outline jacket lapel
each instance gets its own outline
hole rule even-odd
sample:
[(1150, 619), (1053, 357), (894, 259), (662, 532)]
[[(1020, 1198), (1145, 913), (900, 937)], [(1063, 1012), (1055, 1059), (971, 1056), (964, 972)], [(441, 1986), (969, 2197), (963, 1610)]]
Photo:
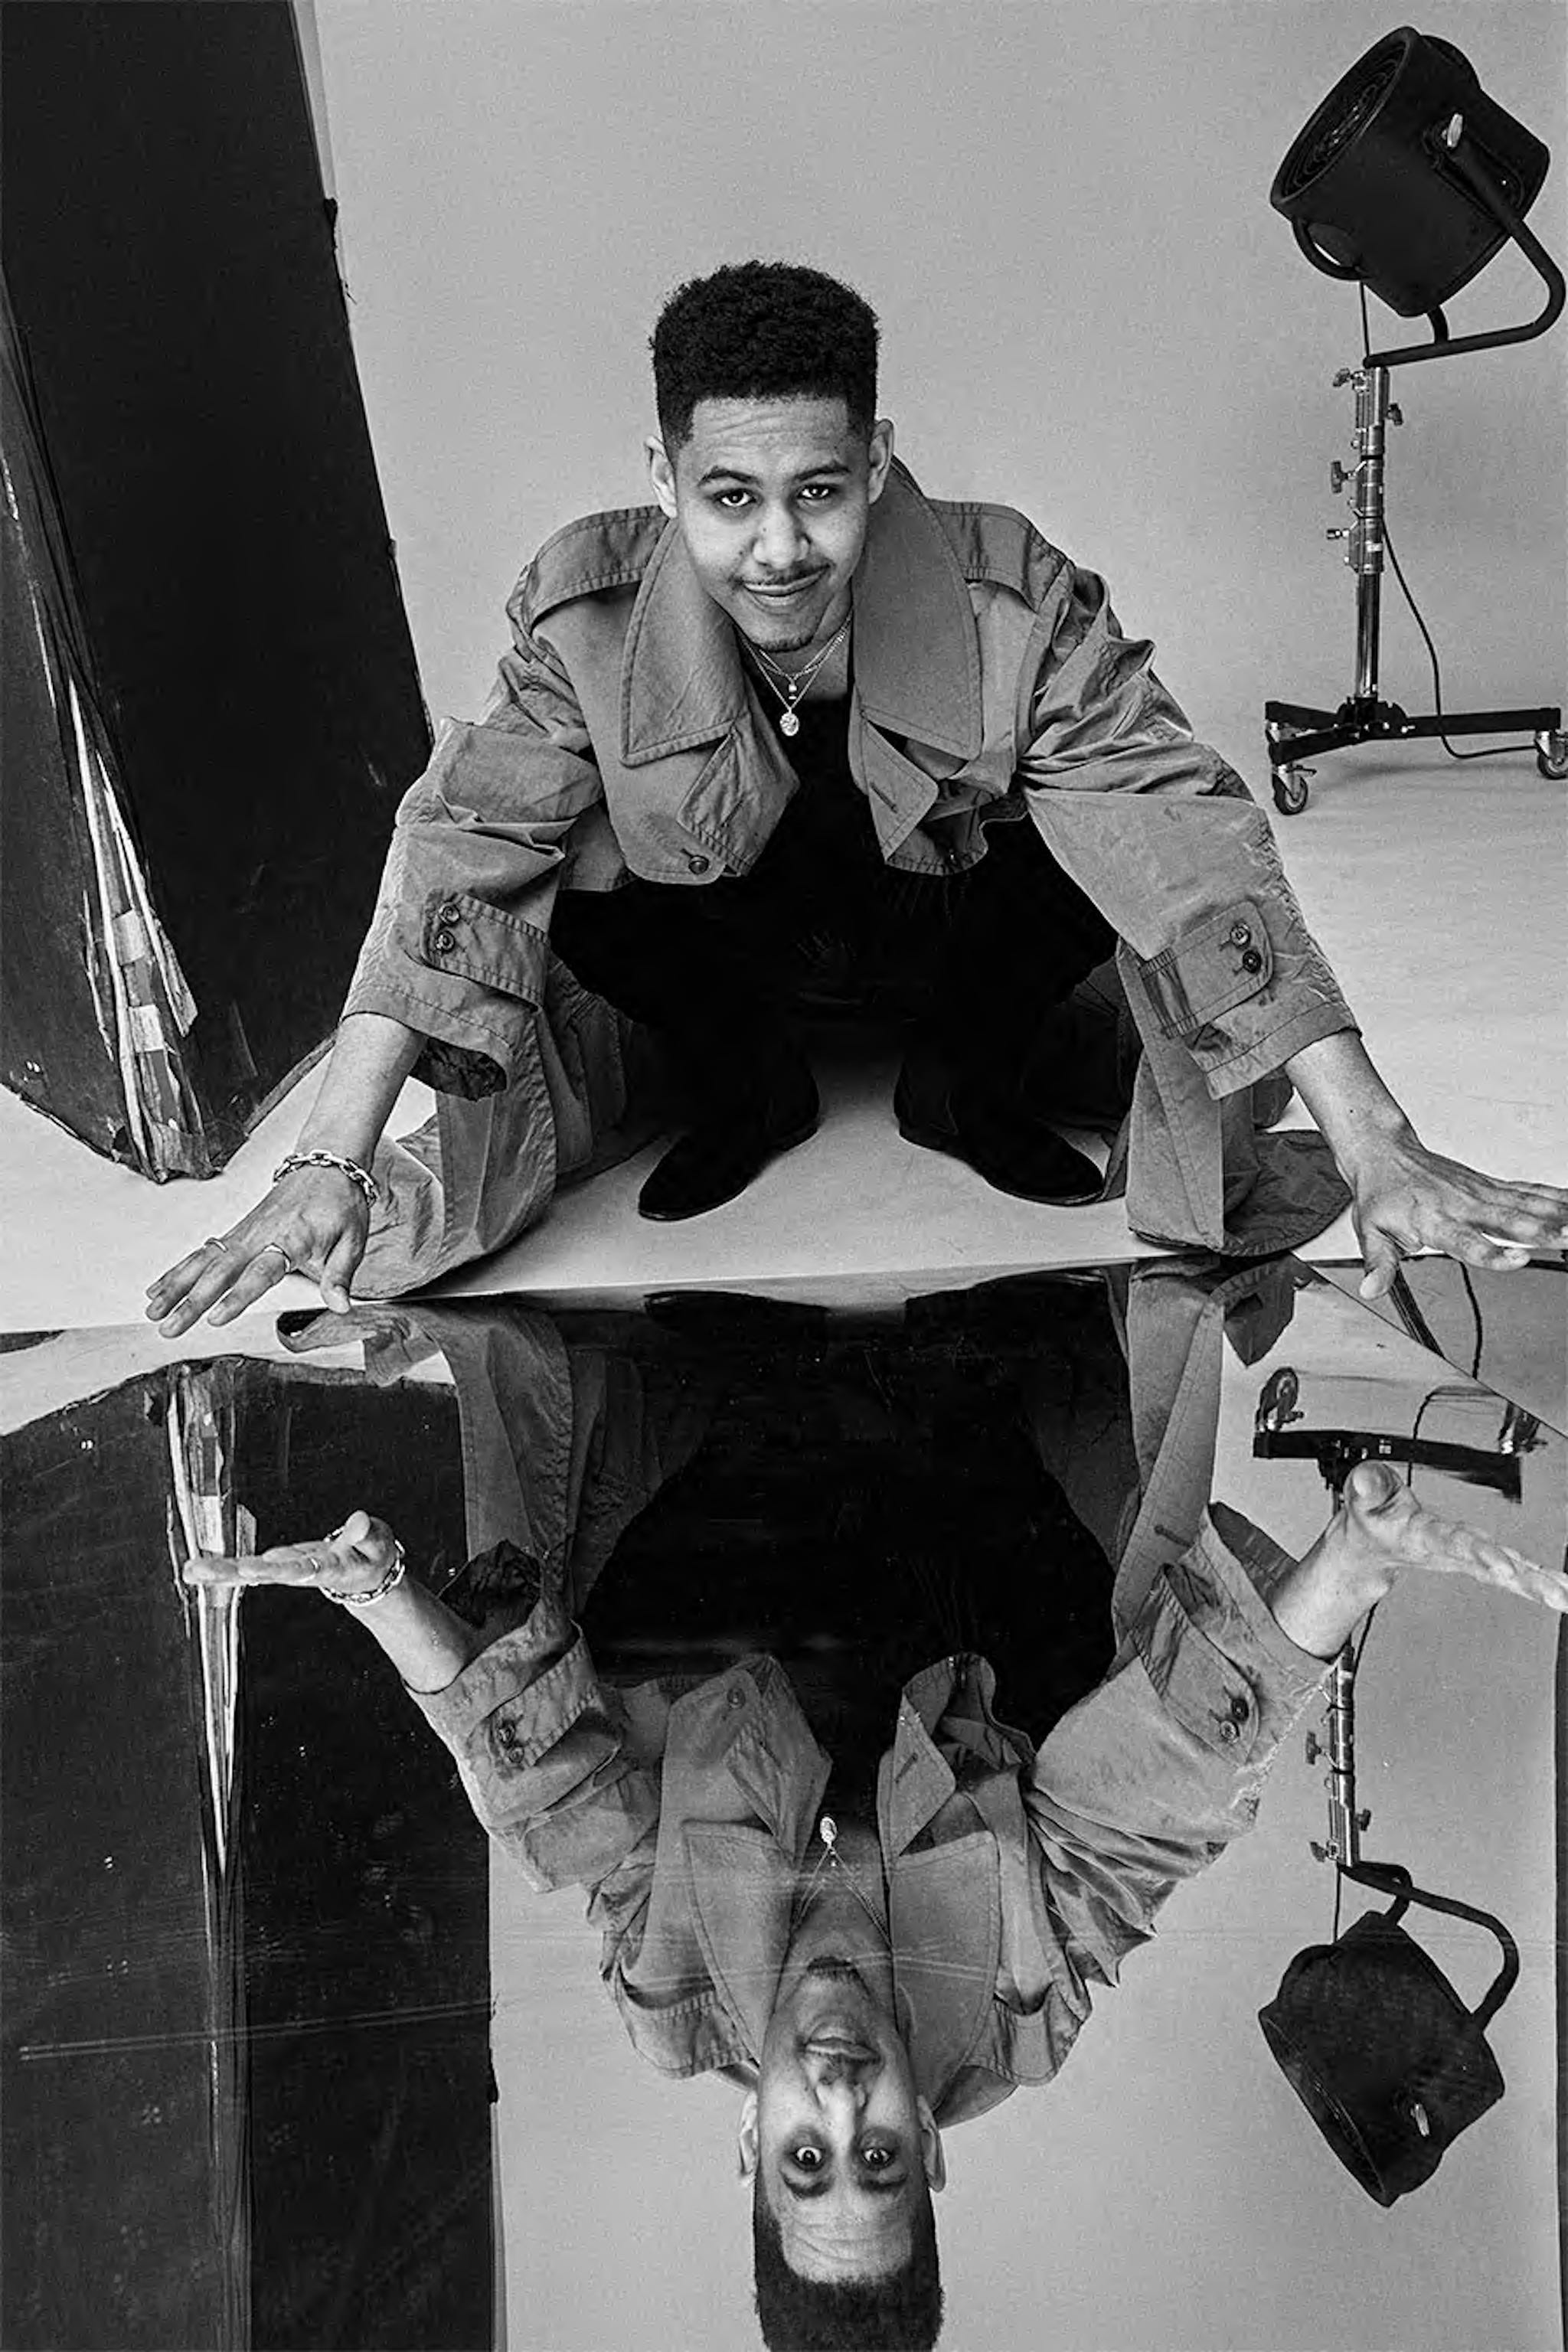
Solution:
[(853, 583), (856, 691), (864, 717), (882, 732), (918, 741), (967, 762), (980, 755), (984, 739), (979, 646), (965, 576), (943, 529), (906, 468), (895, 461), (879, 500), (871, 510), (866, 547)]
[(787, 1951), (796, 1871), (770, 1831), (746, 1826), (692, 1822), (686, 1826), (685, 1844), (698, 1938), (711, 1979), (745, 2039), (752, 2064), (758, 2064)]

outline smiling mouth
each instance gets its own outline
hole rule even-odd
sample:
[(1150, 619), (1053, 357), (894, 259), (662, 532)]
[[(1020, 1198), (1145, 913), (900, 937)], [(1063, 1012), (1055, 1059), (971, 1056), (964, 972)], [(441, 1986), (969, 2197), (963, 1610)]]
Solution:
[(782, 584), (744, 583), (748, 593), (761, 601), (767, 603), (780, 603), (795, 600), (819, 583), (822, 574), (816, 574), (798, 582)]

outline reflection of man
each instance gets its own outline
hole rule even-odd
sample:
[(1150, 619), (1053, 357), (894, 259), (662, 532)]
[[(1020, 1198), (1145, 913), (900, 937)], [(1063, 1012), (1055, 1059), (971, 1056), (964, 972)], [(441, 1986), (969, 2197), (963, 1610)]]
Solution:
[[(1377, 1076), (1285, 883), (1267, 820), (1225, 762), (1193, 739), (1139, 642), (1123, 639), (1103, 588), (1007, 508), (930, 503), (894, 458), (892, 424), (877, 416), (877, 322), (859, 298), (816, 271), (748, 263), (682, 288), (661, 316), (653, 341), (660, 432), (648, 445), (656, 505), (588, 518), (556, 534), (527, 571), (510, 606), (515, 641), (484, 724), (449, 728), (400, 812), (378, 908), (303, 1148), (331, 1156), (284, 1173), (267, 1201), (154, 1285), (151, 1311), (174, 1336), (210, 1307), (225, 1321), (296, 1265), (341, 1305), (367, 1248), (367, 1169), (404, 1077), (414, 1068), (443, 1093), (443, 1199), (401, 1229), (418, 1247), (387, 1279), (403, 1287), (521, 1229), (575, 1158), (594, 1047), (582, 1006), (609, 1003), (659, 1034), (686, 1090), (689, 1124), (644, 1188), (647, 1215), (686, 1218), (725, 1202), (817, 1122), (816, 1089), (790, 1024), (791, 997), (825, 934), (862, 974), (889, 961), (916, 992), (919, 1015), (894, 1102), (906, 1138), (962, 1158), (1004, 1191), (1059, 1203), (1095, 1196), (1099, 1174), (1055, 1129), (1082, 1113), (1086, 1076), (1062, 1000), (1113, 947), (1142, 1044), (1126, 1167), (1130, 1221), (1150, 1238), (1255, 1255), (1293, 1246), (1330, 1221), (1346, 1195), (1299, 1138), (1259, 1139), (1289, 1079), (1309, 1107), (1351, 1189), (1373, 1285), (1386, 1288), (1399, 1253), (1430, 1245), (1490, 1265), (1568, 1234), (1564, 1194), (1484, 1179), (1425, 1150)], [(458, 1149), (464, 1121), (487, 1146)]]
[(391, 1531), (358, 1512), (331, 1538), (242, 1563), (193, 1562), (191, 1580), (307, 1582), (351, 1599), (458, 1759), (475, 1811), (538, 1888), (585, 1885), (607, 1986), (641, 2054), (676, 2077), (717, 2071), (743, 2087), (739, 2166), (752, 2191), (759, 2310), (769, 2344), (930, 2345), (941, 2317), (931, 2198), (943, 2181), (942, 2130), (1055, 2074), (1124, 1955), (1149, 1937), (1160, 1904), (1252, 1823), (1259, 1783), (1279, 1740), (1354, 1625), (1409, 1568), (1458, 1568), (1568, 1606), (1568, 1584), (1426, 1513), (1383, 1465), (1364, 1465), (1319, 1542), (1298, 1562), (1221, 1504), (1147, 1586), (1103, 1680), (1036, 1745), (997, 1715), (993, 1668), (973, 1653), (945, 1656), (906, 1681), (867, 1803), (830, 1811), (835, 1772), (777, 1660), (754, 1654), (689, 1687), (682, 1678), (617, 1687), (597, 1674), (580, 1628), (547, 1580), (509, 1630), (476, 1629), (407, 1575), (398, 1579)]

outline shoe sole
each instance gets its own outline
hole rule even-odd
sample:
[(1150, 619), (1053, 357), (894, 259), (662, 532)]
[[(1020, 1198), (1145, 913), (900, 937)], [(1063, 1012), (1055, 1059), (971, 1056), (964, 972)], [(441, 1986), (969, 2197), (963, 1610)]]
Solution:
[(970, 1168), (994, 1189), (1037, 1204), (1066, 1207), (1090, 1204), (1100, 1201), (1103, 1192), (1103, 1179), (1092, 1190), (1070, 1193), (1031, 1192), (1001, 1181), (986, 1172), (963, 1148), (955, 1133), (937, 1128), (921, 1126), (900, 1116), (898, 1120), (899, 1134), (913, 1144), (951, 1156)]
[(649, 1222), (684, 1222), (713, 1212), (742, 1195), (773, 1161), (810, 1139), (821, 1126), (819, 1111), (806, 1124), (788, 1131), (771, 1147), (766, 1158), (730, 1192), (704, 1202), (701, 1207), (673, 1212), (646, 1208), (639, 1195), (638, 1214)]

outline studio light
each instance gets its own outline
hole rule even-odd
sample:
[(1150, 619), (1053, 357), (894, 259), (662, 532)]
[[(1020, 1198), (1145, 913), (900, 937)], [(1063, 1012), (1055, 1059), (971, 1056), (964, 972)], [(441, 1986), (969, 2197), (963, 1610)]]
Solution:
[[(1378, 695), (1380, 593), (1385, 548), (1384, 487), (1386, 428), (1404, 420), (1388, 397), (1391, 368), (1480, 352), (1535, 338), (1552, 327), (1564, 306), (1564, 278), (1524, 222), (1550, 167), (1546, 146), (1484, 91), (1470, 61), (1451, 43), (1405, 26), (1381, 38), (1337, 83), (1299, 131), (1275, 176), (1269, 201), (1290, 223), (1299, 249), (1315, 269), (1368, 290), (1401, 317), (1426, 316), (1430, 341), (1364, 354), (1358, 368), (1340, 370), (1333, 383), (1354, 387), (1357, 463), (1353, 477), (1335, 460), (1330, 483), (1336, 495), (1354, 480), (1353, 520), (1328, 536), (1347, 541), (1346, 561), (1357, 576), (1357, 657), (1354, 692), (1334, 711), (1273, 700), (1265, 707), (1275, 806), (1291, 815), (1306, 807), (1310, 756), (1367, 740), (1528, 732), (1542, 774), (1568, 776), (1568, 742), (1558, 707), (1411, 716)], [(1539, 315), (1521, 325), (1453, 337), (1442, 307), (1511, 241), (1524, 255), (1546, 289)]]

